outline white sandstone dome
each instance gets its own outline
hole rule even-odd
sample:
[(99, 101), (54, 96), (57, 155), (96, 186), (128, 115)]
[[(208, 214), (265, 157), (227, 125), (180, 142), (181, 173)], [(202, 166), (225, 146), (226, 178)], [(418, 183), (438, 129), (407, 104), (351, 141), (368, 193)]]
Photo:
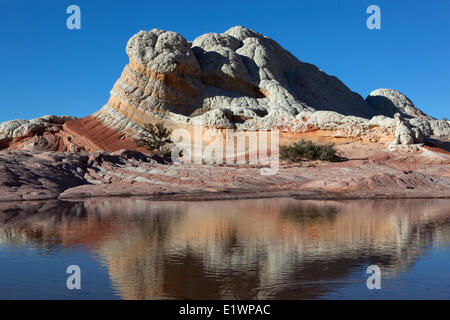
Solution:
[(412, 101), (405, 95), (393, 89), (378, 89), (373, 91), (372, 91), (366, 99), (366, 102), (369, 104), (380, 114), (389, 115), (387, 116), (393, 117), (395, 113), (399, 113), (407, 117), (416, 117), (430, 119), (434, 119), (424, 113), (414, 105)]

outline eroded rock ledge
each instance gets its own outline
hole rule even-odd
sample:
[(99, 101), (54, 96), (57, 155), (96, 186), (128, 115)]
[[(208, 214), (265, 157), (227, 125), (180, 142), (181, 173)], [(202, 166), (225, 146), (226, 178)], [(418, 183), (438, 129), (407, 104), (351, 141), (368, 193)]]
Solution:
[(397, 198), (450, 197), (450, 154), (430, 148), (418, 147), (395, 151), (389, 151), (381, 144), (366, 144), (355, 151), (352, 143), (339, 146), (339, 152), (350, 160), (336, 163), (308, 162), (297, 165), (282, 163), (277, 174), (272, 176), (261, 176), (259, 167), (250, 165), (171, 165), (163, 162), (161, 158), (149, 157), (136, 151), (122, 150), (114, 153), (98, 152), (87, 153), (57, 152), (0, 151), (0, 201), (12, 201), (85, 198), (92, 197), (126, 196), (147, 197), (158, 199), (216, 199), (285, 196), (292, 196), (308, 198)]

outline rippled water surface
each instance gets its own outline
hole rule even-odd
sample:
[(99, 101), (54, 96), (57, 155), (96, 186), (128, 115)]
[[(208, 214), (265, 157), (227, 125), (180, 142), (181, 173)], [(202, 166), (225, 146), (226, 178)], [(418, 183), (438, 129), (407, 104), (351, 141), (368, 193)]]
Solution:
[[(143, 200), (115, 198), (80, 202), (48, 202), (6, 203), (0, 204), (0, 299), (266, 299), (374, 299), (421, 298), (450, 299), (450, 200), (402, 200), (306, 201), (287, 198), (274, 199), (194, 202), (160, 202)], [(65, 272), (69, 265), (78, 265), (81, 270), (81, 290), (68, 290), (65, 283), (70, 275)], [(365, 283), (369, 276), (366, 272), (368, 265), (378, 265), (381, 270), (381, 290), (369, 290)]]

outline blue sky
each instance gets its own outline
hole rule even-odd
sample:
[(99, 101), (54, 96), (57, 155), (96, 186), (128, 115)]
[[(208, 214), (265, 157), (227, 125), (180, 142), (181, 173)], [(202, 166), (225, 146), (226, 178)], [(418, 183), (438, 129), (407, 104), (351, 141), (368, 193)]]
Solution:
[[(189, 41), (206, 32), (222, 32), (235, 25), (244, 25), (274, 39), (300, 59), (316, 65), (329, 74), (337, 76), (352, 90), (366, 97), (370, 91), (379, 88), (394, 88), (406, 94), (422, 110), (437, 118), (450, 117), (450, 104), (448, 96), (450, 92), (450, 1), (437, 1), (325, 0), (258, 0), (196, 1), (174, 0), (167, 1), (39, 0), (0, 0), (0, 68), (2, 75), (0, 79), (0, 121), (20, 118), (29, 119), (46, 114), (85, 116), (98, 110), (108, 100), (109, 92), (128, 60), (125, 51), (126, 42), (135, 32), (157, 28), (179, 32)], [(66, 7), (76, 3), (81, 9), (81, 30), (67, 30), (66, 25)], [(371, 3), (381, 7), (381, 30), (366, 29), (366, 9)]]

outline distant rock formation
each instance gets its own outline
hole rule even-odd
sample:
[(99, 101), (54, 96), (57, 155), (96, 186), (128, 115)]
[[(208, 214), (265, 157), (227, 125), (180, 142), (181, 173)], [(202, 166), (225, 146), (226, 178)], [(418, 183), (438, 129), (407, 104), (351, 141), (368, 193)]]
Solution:
[(100, 110), (85, 118), (73, 120), (65, 119), (63, 125), (58, 124), (57, 135), (50, 124), (45, 126), (47, 134), (22, 121), (0, 126), (0, 148), (14, 148), (32, 150), (62, 150), (75, 151), (81, 149), (89, 151), (104, 150), (112, 152), (122, 149), (138, 149), (133, 142), (144, 124), (162, 120), (170, 128), (183, 127), (188, 129), (195, 125), (221, 129), (248, 130), (269, 130), (276, 129), (299, 136), (307, 131), (319, 136), (324, 134), (331, 140), (345, 138), (366, 141), (393, 140), (395, 127), (394, 114), (399, 113), (412, 127), (416, 127), (427, 136), (450, 137), (450, 124), (446, 121), (436, 120), (420, 111), (406, 96), (392, 89), (379, 89), (372, 92), (365, 100), (347, 87), (337, 78), (327, 74), (315, 66), (299, 60), (273, 40), (247, 28), (236, 26), (221, 34), (207, 33), (190, 42), (175, 32), (156, 29), (149, 31), (140, 31), (129, 40), (126, 49), (129, 61), (111, 91), (110, 99)]
[(30, 120), (12, 120), (4, 122), (0, 124), (0, 149), (10, 148), (34, 151), (81, 151), (78, 147), (71, 142), (71, 138), (63, 132), (63, 126), (65, 122), (76, 119), (76, 117), (47, 115)]
[(51, 132), (57, 132), (61, 130), (61, 125), (67, 121), (76, 119), (77, 118), (66, 116), (61, 116), (61, 117), (50, 115), (39, 117), (32, 120), (20, 120), (22, 119), (6, 121), (0, 124), (0, 140), (7, 138), (17, 138), (21, 137), (30, 136), (38, 132), (46, 131)]
[(376, 109), (378, 113), (392, 117), (397, 113), (398, 113), (409, 118), (411, 117), (427, 119), (428, 120), (433, 120), (434, 118), (430, 117), (414, 106), (413, 102), (407, 97), (403, 94), (395, 90), (391, 89), (379, 89), (372, 91), (366, 99), (366, 102)]

